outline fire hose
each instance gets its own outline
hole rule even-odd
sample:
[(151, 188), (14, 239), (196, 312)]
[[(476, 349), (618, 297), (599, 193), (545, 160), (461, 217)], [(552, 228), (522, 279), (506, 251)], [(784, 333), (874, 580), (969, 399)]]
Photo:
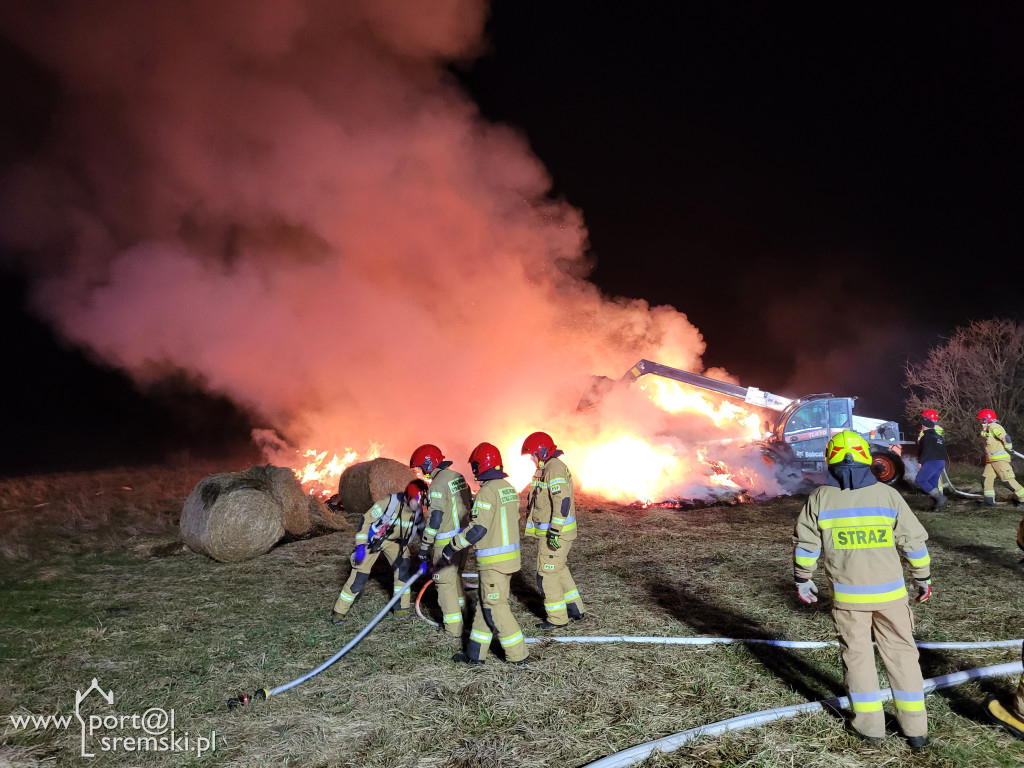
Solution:
[[(745, 729), (807, 712), (832, 710), (850, 707), (849, 697), (839, 697), (831, 699), (769, 709), (694, 728), (624, 750), (586, 765), (584, 768), (622, 768), (642, 761), (656, 751), (672, 751), (701, 736), (714, 736), (728, 731)], [(676, 645), (747, 644), (763, 644), (777, 647), (806, 649), (838, 646), (838, 641), (794, 641), (753, 638), (743, 639), (713, 637), (590, 636), (550, 636), (543, 638), (525, 638), (528, 644), (544, 642), (577, 643), (606, 643), (611, 642)], [(927, 693), (938, 689), (961, 684), (970, 680), (988, 677), (1021, 674), (1024, 668), (1020, 661), (946, 674), (925, 680), (923, 690)], [(1024, 643), (1022, 639), (972, 642), (920, 642), (915, 644), (922, 649), (972, 649), (1017, 647)], [(420, 600), (430, 582), (420, 590), (416, 603), (416, 613), (427, 623), (436, 627), (437, 623), (424, 617), (420, 609)], [(884, 701), (892, 698), (891, 688), (880, 691)]]
[[(415, 602), (415, 609), (416, 613), (421, 620), (427, 624), (436, 628), (440, 626), (439, 623), (428, 618), (422, 613), (421, 606), (421, 600), (428, 587), (434, 582), (431, 580), (424, 584), (417, 595)], [(477, 578), (479, 574), (473, 573), (462, 573), (461, 576), (464, 579)], [(465, 588), (473, 589), (478, 585), (468, 584), (464, 584)]]
[[(832, 699), (774, 708), (735, 717), (714, 723), (693, 728), (621, 751), (587, 764), (584, 768), (623, 768), (642, 761), (657, 751), (665, 752), (673, 751), (702, 736), (714, 736), (730, 731), (746, 729), (800, 714), (821, 710), (826, 711), (850, 707), (849, 697), (838, 697)], [(924, 692), (928, 693), (938, 689), (958, 685), (974, 679), (1022, 674), (1022, 661), (1008, 663), (972, 669), (931, 678), (924, 681)], [(880, 691), (883, 699), (888, 700), (892, 698), (891, 688)]]
[(303, 675), (287, 683), (269, 689), (265, 688), (259, 689), (252, 694), (241, 693), (236, 697), (228, 699), (227, 706), (229, 710), (241, 706), (245, 706), (252, 701), (264, 700), (295, 687), (315, 676), (328, 668), (350, 651), (377, 625), (394, 605), (400, 600), (402, 596), (412, 588), (413, 583), (427, 573), (427, 563), (422, 563), (418, 569), (399, 591), (395, 593), (391, 599), (377, 615), (347, 644), (333, 656), (319, 666)]

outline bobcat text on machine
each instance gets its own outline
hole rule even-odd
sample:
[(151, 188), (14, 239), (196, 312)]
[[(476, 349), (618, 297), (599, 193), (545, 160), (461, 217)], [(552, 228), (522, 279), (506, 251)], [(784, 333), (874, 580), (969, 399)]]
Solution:
[(764, 439), (753, 443), (761, 450), (766, 461), (775, 464), (781, 481), (788, 486), (804, 480), (816, 483), (823, 482), (826, 470), (824, 454), (826, 444), (831, 436), (844, 429), (849, 429), (863, 436), (871, 447), (873, 460), (872, 469), (880, 481), (891, 484), (901, 479), (904, 473), (900, 431), (896, 422), (853, 415), (854, 397), (837, 397), (830, 393), (809, 394), (795, 399), (781, 397), (754, 387), (742, 387), (646, 360), (641, 360), (617, 381), (604, 377), (595, 377), (590, 389), (579, 402), (579, 410), (586, 410), (595, 406), (610, 388), (619, 384), (631, 384), (644, 375), (660, 376), (736, 399), (762, 410), (766, 416)]

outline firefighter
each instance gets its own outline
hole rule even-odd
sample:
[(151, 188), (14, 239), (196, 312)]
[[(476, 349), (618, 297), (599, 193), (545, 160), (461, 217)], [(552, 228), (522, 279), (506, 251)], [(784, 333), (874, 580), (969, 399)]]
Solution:
[(470, 521), (442, 548), (441, 559), (450, 564), (458, 553), (472, 546), (475, 550), (479, 574), (479, 597), (466, 651), (455, 654), (451, 660), (476, 666), (484, 664), (493, 635), (497, 635), (508, 662), (517, 665), (525, 665), (531, 661), (522, 631), (509, 606), (511, 576), (521, 569), (519, 531), (519, 493), (506, 479), (499, 450), (492, 443), (479, 443), (470, 455), (469, 462), (475, 478), (481, 483), (470, 513)]
[(437, 586), (438, 600), (442, 612), (444, 632), (458, 638), (462, 637), (465, 599), (461, 573), (464, 567), (466, 551), (457, 555), (449, 566), (441, 562), (441, 550), (466, 523), (471, 502), (470, 490), (463, 475), (451, 469), (451, 464), (435, 444), (423, 444), (414, 451), (410, 460), (410, 467), (420, 469), (426, 479), (430, 481), (427, 506), (424, 511), (425, 525), (418, 554), (421, 561), (429, 563), (434, 568), (432, 578)]
[(986, 464), (983, 474), (984, 502), (986, 506), (995, 506), (995, 490), (994, 485), (996, 477), (1008, 485), (1015, 493), (1015, 503), (1020, 504), (1024, 499), (1024, 488), (1017, 481), (1011, 465), (1012, 439), (998, 420), (996, 413), (990, 409), (982, 409), (976, 415), (982, 424), (981, 435), (985, 442)]
[(922, 428), (917, 440), (918, 448), (918, 464), (919, 470), (916, 481), (917, 485), (934, 500), (934, 510), (941, 509), (946, 502), (941, 485), (941, 477), (945, 467), (947, 457), (942, 427), (938, 423), (939, 417), (937, 411), (927, 408), (921, 414)]
[(814, 489), (801, 510), (794, 531), (794, 573), (798, 598), (805, 603), (817, 602), (817, 587), (811, 579), (820, 558), (833, 593), (832, 614), (837, 628), (846, 685), (854, 714), (847, 728), (870, 743), (879, 743), (885, 736), (885, 724), (872, 644), (872, 633), (889, 676), (897, 718), (912, 750), (927, 745), (927, 725), (922, 676), (913, 634), (914, 622), (908, 599), (900, 557), (906, 558), (917, 589), (916, 601), (923, 602), (931, 596), (930, 558), (926, 544), (927, 533), (897, 491), (877, 481), (871, 470), (871, 451), (865, 439), (846, 429), (829, 440), (825, 453), (829, 471), (824, 485)]
[[(1017, 739), (1024, 740), (1024, 676), (1023, 674), (1018, 683), (1010, 710), (1005, 708), (996, 697), (989, 697), (985, 706), (990, 718)], [(1022, 647), (1022, 659), (1024, 659), (1024, 647)]]
[(527, 437), (522, 446), (522, 455), (529, 455), (537, 468), (531, 483), (525, 534), (539, 537), (537, 565), (537, 585), (544, 600), (546, 619), (535, 626), (545, 630), (566, 626), (570, 619), (577, 621), (584, 619), (584, 609), (578, 590), (567, 565), (568, 555), (577, 536), (577, 522), (575, 514), (573, 480), (571, 473), (561, 458), (563, 452), (557, 448), (552, 438), (545, 432), (534, 432)]
[[(373, 565), (382, 552), (392, 568), (394, 579), (393, 594), (402, 591), (411, 573), (410, 568), (409, 544), (422, 518), (421, 509), (427, 493), (427, 484), (418, 478), (408, 484), (404, 492), (394, 493), (377, 501), (362, 517), (355, 538), (355, 549), (350, 559), (352, 570), (335, 603), (331, 618), (335, 626), (343, 623), (353, 603), (368, 581)], [(410, 616), (410, 595), (408, 591), (403, 594), (395, 613), (396, 618)]]

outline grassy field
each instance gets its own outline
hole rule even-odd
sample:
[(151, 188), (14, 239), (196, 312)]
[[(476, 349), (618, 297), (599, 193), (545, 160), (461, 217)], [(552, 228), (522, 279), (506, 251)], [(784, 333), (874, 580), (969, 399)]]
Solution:
[[(225, 565), (183, 550), (177, 543), (177, 519), (184, 497), (205, 474), (235, 467), (116, 471), (0, 480), (0, 766), (143, 765), (444, 767), (577, 766), (643, 742), (741, 714), (843, 694), (838, 649), (790, 650), (737, 644), (706, 647), (543, 643), (530, 647), (536, 663), (521, 669), (492, 658), (480, 669), (452, 664), (457, 645), (421, 621), (386, 619), (357, 647), (328, 671), (292, 691), (229, 713), (227, 697), (288, 682), (331, 656), (383, 607), (391, 592), (388, 574), (373, 579), (340, 629), (327, 618), (348, 571), (351, 531), (284, 543), (260, 559)], [(802, 606), (792, 592), (790, 534), (802, 497), (690, 510), (634, 509), (586, 499), (579, 511), (581, 534), (569, 561), (587, 606), (588, 619), (564, 631), (580, 635), (719, 636), (834, 640), (828, 600)], [(679, 751), (650, 757), (643, 766), (1024, 766), (1024, 746), (988, 724), (979, 707), (987, 693), (1010, 694), (1015, 679), (981, 681), (928, 695), (932, 745), (916, 754), (895, 734), (875, 748), (844, 734), (841, 721), (825, 713), (807, 715), (716, 738), (706, 737)], [(990, 510), (968, 500), (953, 500), (941, 514), (928, 511), (929, 498), (907, 490), (907, 498), (930, 533), (936, 597), (915, 609), (919, 639), (968, 641), (1024, 637), (1014, 533), (1022, 511), (1006, 504)], [(110, 706), (93, 694), (82, 706), (83, 714), (130, 716), (115, 729), (98, 728), (86, 745), (96, 757), (82, 758), (81, 726), (14, 727), (11, 716), (74, 715), (76, 690), (85, 691), (93, 679), (116, 698)], [(121, 742), (105, 750), (99, 736), (144, 736), (130, 718), (156, 708), (174, 712), (178, 751), (132, 752)], [(1019, 659), (1020, 649), (922, 653), (925, 677)], [(513, 609), (528, 636), (542, 612), (531, 574), (536, 545), (527, 542)], [(980, 469), (963, 466), (953, 476), (963, 490), (980, 493)], [(196, 738), (217, 739), (198, 755)], [(431, 587), (423, 604), (436, 611)]]

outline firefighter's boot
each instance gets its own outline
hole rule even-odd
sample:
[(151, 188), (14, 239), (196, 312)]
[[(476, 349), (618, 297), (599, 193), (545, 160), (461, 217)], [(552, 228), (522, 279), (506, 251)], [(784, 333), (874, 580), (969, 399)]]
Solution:
[(331, 621), (333, 625), (338, 626), (345, 622), (346, 618), (345, 614), (337, 613), (339, 612), (332, 611), (331, 617)]
[(1005, 708), (996, 698), (992, 697), (987, 700), (985, 705), (985, 709), (990, 719), (1005, 730), (1015, 738), (1020, 740), (1024, 740), (1024, 721)]
[(995, 497), (986, 495), (984, 501), (984, 505), (988, 507), (995, 507), (996, 505)]
[(945, 505), (946, 501), (944, 494), (940, 489), (936, 488), (929, 491), (929, 495), (934, 500), (935, 504), (933, 508), (935, 510), (939, 510)]

